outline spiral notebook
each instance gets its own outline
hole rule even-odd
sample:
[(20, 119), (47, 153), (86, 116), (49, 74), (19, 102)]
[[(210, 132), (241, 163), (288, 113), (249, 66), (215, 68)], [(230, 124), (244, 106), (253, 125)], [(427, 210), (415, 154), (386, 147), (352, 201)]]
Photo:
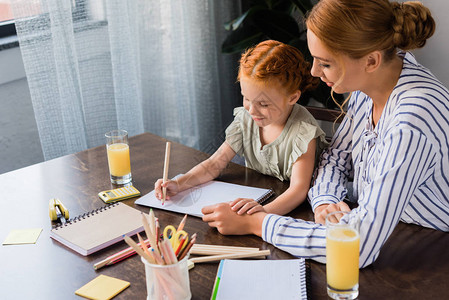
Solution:
[(50, 237), (82, 255), (86, 256), (109, 246), (122, 240), (124, 235), (131, 236), (144, 230), (142, 223), (141, 212), (125, 204), (119, 202), (113, 204), (104, 206), (100, 208), (76, 217), (72, 219), (64, 225), (58, 226), (51, 230)]
[[(306, 262), (302, 257), (298, 259), (278, 260), (222, 260), (219, 265), (211, 298), (212, 300), (235, 299), (281, 299), (304, 300), (308, 299), (307, 295), (308, 291), (307, 285)], [(260, 280), (261, 275), (265, 280)]]
[(249, 198), (254, 199), (261, 204), (274, 195), (274, 191), (270, 189), (261, 188), (246, 186), (218, 181), (209, 181), (209, 182), (202, 184), (184, 191), (170, 198), (170, 200), (165, 201), (164, 206), (155, 196), (154, 190), (138, 199), (134, 202), (137, 204), (165, 210), (173, 211), (198, 217), (202, 217), (201, 209), (205, 206), (223, 202), (228, 202), (240, 198)]

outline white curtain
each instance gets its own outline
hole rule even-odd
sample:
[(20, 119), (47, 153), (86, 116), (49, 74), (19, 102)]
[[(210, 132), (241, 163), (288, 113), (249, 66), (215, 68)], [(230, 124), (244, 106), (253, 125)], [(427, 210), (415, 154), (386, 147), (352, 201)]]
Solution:
[(237, 89), (235, 83), (236, 57), (221, 55), (220, 48), (225, 36), (223, 24), (239, 14), (239, 1), (192, 0), (11, 0), (21, 50), (44, 156), (46, 160), (105, 144), (104, 133), (113, 129), (126, 129), (131, 136), (147, 131), (202, 150), (214, 150), (217, 138), (232, 117), (232, 107), (236, 105)]

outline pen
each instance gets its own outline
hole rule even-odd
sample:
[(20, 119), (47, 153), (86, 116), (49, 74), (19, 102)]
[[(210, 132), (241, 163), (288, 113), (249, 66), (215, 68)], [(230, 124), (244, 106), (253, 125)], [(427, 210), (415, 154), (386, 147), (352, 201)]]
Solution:
[[(168, 175), (169, 162), (171, 143), (167, 141), (166, 146), (165, 159), (164, 163), (163, 178), (163, 183), (166, 183)], [(163, 187), (163, 193), (162, 202), (162, 206), (165, 202), (166, 198), (167, 188), (165, 187)]]

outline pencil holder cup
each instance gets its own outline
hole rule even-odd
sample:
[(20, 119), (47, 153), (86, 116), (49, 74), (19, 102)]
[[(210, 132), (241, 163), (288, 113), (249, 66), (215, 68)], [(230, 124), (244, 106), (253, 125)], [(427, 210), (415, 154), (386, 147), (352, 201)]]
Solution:
[(180, 261), (174, 264), (164, 265), (152, 264), (142, 257), (141, 259), (145, 266), (147, 293), (147, 300), (158, 300), (173, 299), (178, 300), (191, 299), (188, 265), (188, 255)]

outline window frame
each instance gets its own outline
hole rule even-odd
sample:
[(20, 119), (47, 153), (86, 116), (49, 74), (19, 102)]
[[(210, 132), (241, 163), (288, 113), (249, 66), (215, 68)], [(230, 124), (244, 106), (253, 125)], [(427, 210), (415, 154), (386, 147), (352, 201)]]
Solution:
[(7, 20), (9, 21), (0, 22), (0, 38), (12, 36), (14, 36), (17, 34), (14, 20)]
[[(13, 36), (17, 36), (17, 33), (15, 25), (15, 21), (13, 18), (12, 20), (0, 21), (0, 39)], [(73, 0), (72, 15), (76, 18), (75, 16), (78, 16), (77, 12), (86, 10), (88, 6), (87, 5), (87, 0)], [(86, 17), (84, 15), (84, 18), (77, 18), (78, 21), (82, 20)]]

